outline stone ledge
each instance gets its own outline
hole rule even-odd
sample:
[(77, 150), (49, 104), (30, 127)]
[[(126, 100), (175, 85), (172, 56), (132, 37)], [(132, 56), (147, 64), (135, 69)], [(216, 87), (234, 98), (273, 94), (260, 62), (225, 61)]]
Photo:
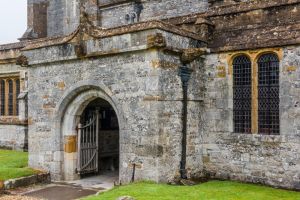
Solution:
[(13, 117), (7, 116), (1, 116), (0, 119), (0, 125), (28, 125), (28, 121), (26, 120), (19, 120), (19, 117), (15, 117), (11, 116)]
[(20, 187), (28, 186), (31, 185), (39, 183), (49, 183), (51, 182), (50, 173), (41, 173), (39, 174), (30, 176), (7, 180), (5, 181), (0, 181), (0, 191), (14, 189)]
[(299, 0), (283, 0), (273, 1), (265, 0), (261, 0), (259, 1), (255, 1), (241, 2), (233, 4), (224, 5), (215, 7), (211, 7), (209, 11), (204, 15), (208, 17), (213, 17), (231, 14), (235, 13), (235, 14), (243, 12), (247, 12), (260, 9), (265, 9), (275, 7), (285, 6), (288, 5), (299, 4), (300, 2)]
[(25, 47), (28, 42), (18, 42), (14, 43), (4, 44), (0, 45), (0, 51), (2, 51), (14, 49), (20, 49), (24, 47)]
[(135, 2), (131, 0), (113, 0), (113, 1), (106, 3), (102, 3), (100, 2), (98, 7), (101, 9), (110, 7), (122, 4), (130, 3), (131, 2)]
[[(102, 29), (101, 27), (91, 26), (84, 28), (84, 32), (88, 35), (93, 38), (105, 38), (127, 34), (137, 32), (156, 29), (175, 34), (181, 36), (200, 41), (204, 42), (198, 35), (194, 33), (173, 25), (159, 20), (154, 20), (150, 21), (142, 22), (122, 26), (106, 29)], [(36, 49), (64, 44), (73, 43), (71, 42), (78, 34), (80, 29), (79, 28), (67, 36), (34, 40), (21, 50), (26, 51)]]

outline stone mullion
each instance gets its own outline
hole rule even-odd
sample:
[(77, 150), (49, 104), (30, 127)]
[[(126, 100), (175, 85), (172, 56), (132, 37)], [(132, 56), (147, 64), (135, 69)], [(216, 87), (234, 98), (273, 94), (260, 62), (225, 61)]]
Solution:
[(252, 60), (252, 90), (251, 113), (251, 124), (252, 134), (257, 134), (258, 132), (258, 67), (257, 62), (256, 62)]

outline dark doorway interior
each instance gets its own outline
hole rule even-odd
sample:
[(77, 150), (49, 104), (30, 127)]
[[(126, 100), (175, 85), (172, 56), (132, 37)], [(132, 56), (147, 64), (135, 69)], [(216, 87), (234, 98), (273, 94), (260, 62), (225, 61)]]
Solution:
[(97, 111), (99, 114), (99, 123), (98, 130), (99, 128), (98, 135), (99, 133), (98, 142), (98, 174), (104, 174), (110, 172), (114, 172), (114, 174), (118, 173), (119, 169), (119, 126), (117, 116), (112, 106), (106, 101), (102, 99), (96, 99), (89, 104), (85, 109), (81, 117), (80, 124), (87, 124), (89, 121), (95, 114)]

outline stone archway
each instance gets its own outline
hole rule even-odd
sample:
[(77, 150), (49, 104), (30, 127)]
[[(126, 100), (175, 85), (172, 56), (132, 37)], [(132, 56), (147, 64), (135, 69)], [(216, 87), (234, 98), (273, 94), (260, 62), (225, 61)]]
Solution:
[[(95, 85), (90, 83), (83, 82), (78, 84), (66, 92), (67, 94), (65, 95), (57, 108), (57, 119), (59, 120), (56, 124), (57, 130), (56, 134), (60, 134), (61, 147), (63, 154), (61, 171), (62, 179), (67, 180), (75, 180), (81, 178), (76, 174), (77, 158), (77, 132), (76, 128), (78, 123), (79, 123), (81, 114), (83, 113), (88, 104), (96, 99), (102, 99), (109, 103), (114, 110), (117, 116), (119, 125), (119, 133), (121, 137), (123, 129), (123, 123), (122, 116), (118, 107), (117, 101), (112, 98), (111, 93), (107, 88)], [(120, 160), (122, 156), (120, 153)], [(120, 144), (122, 139), (120, 138)]]

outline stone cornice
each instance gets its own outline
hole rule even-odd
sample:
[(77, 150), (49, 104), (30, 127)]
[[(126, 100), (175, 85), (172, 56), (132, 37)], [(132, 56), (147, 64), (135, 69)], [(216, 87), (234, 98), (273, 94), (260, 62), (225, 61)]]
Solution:
[(67, 36), (63, 36), (57, 37), (47, 38), (43, 39), (33, 40), (26, 46), (21, 50), (23, 51), (35, 49), (37, 49), (45, 47), (58, 45), (70, 42), (70, 41), (76, 37), (79, 31), (79, 28), (77, 28), (74, 32)]
[(193, 33), (171, 24), (158, 20), (152, 20), (154, 21), (149, 21), (137, 23), (116, 27), (117, 28), (104, 29), (97, 27), (91, 27), (87, 32), (87, 34), (95, 38), (102, 38), (131, 33), (141, 31), (153, 29), (158, 29), (172, 33), (182, 36), (191, 38), (197, 40), (201, 41), (201, 39), (198, 35), (198, 34)]
[[(18, 57), (20, 53), (20, 49), (13, 48), (9, 49), (9, 47), (8, 49), (0, 51), (0, 64), (7, 64), (14, 63), (16, 62), (16, 58)], [(17, 47), (20, 48), (22, 47)], [(7, 47), (9, 46), (5, 46)]]
[(0, 51), (10, 50), (15, 49), (20, 49), (26, 46), (27, 42), (15, 42), (17, 43), (12, 43), (0, 45)]
[[(213, 22), (220, 16), (232, 15), (237, 13), (250, 12), (254, 10), (285, 6), (288, 5), (300, 4), (300, 0), (275, 0), (277, 1), (269, 0), (255, 0), (248, 2), (239, 2), (239, 3), (210, 8), (207, 12), (171, 18), (167, 19), (142, 22), (133, 24), (127, 25), (106, 29), (94, 26), (88, 23), (82, 24), (71, 34), (67, 36), (45, 38), (9, 44), (4, 45), (0, 45), (0, 63), (11, 63), (15, 62), (17, 56), (12, 56), (7, 52), (11, 50), (14, 51), (22, 50), (23, 51), (70, 43), (77, 43), (78, 40), (94, 38), (102, 38), (109, 37), (153, 29), (158, 29), (197, 40), (202, 41), (198, 34), (183, 29), (173, 24), (195, 23), (199, 17), (209, 19)], [(278, 41), (271, 39), (272, 42), (268, 43), (262, 42), (258, 45), (250, 47), (252, 48), (256, 48), (265, 47), (262, 45), (271, 45), (284, 46), (288, 45), (299, 44), (300, 42), (297, 38), (290, 38), (287, 30), (286, 35), (283, 39), (285, 40)], [(238, 43), (234, 48), (229, 44), (225, 44), (217, 47), (213, 41), (211, 45), (216, 51), (223, 51), (232, 49), (249, 48), (245, 46), (237, 47)], [(216, 30), (215, 35), (219, 36), (227, 32), (230, 33), (235, 34), (236, 31), (239, 32), (239, 30), (230, 29), (226, 30), (222, 29), (223, 30)], [(88, 38), (78, 38), (79, 33), (84, 33)], [(113, 3), (130, 2), (130, 0), (117, 0)], [(241, 29), (251, 36), (251, 32), (248, 33), (242, 26)], [(299, 25), (291, 25), (294, 27), (298, 30)], [(281, 24), (276, 25), (282, 30)], [(266, 34), (269, 30), (264, 30)], [(294, 33), (296, 31), (289, 29)], [(218, 41), (214, 42), (218, 44)]]
[(277, 1), (271, 0), (259, 0), (261, 1), (241, 2), (235, 4), (223, 5), (225, 6), (212, 7), (206, 12), (197, 13), (188, 15), (175, 17), (164, 19), (162, 19), (162, 21), (176, 25), (188, 23), (194, 23), (196, 22), (198, 18), (211, 18), (220, 16), (225, 15), (236, 14), (244, 12), (248, 12), (261, 9), (266, 9), (270, 8), (283, 6), (296, 4), (300, 4), (300, 0), (275, 0)]
[(102, 3), (100, 2), (98, 7), (101, 9), (114, 6), (127, 3), (134, 2), (134, 0), (114, 0), (108, 3)]
[(23, 51), (35, 49), (52, 46), (64, 44), (69, 42), (76, 37), (81, 30), (90, 37), (95, 38), (103, 38), (121, 35), (136, 32), (154, 29), (158, 29), (186, 37), (201, 41), (201, 38), (195, 33), (184, 30), (179, 27), (160, 21), (156, 20), (154, 21), (150, 21), (137, 23), (129, 25), (126, 25), (108, 29), (104, 29), (99, 27), (93, 26), (89, 24), (84, 27), (80, 28), (80, 27), (70, 35), (63, 37), (50, 38), (35, 40), (31, 42), (25, 47), (21, 50)]
[[(275, 27), (262, 27), (254, 29), (246, 29), (242, 31), (240, 30), (234, 30), (228, 31), (227, 35), (225, 30), (223, 33), (222, 31), (215, 33), (217, 40), (208, 45), (212, 52), (220, 52), (242, 50), (251, 49), (255, 49), (271, 47), (291, 46), (292, 45), (300, 44), (300, 22), (292, 24), (284, 25), (279, 25)], [(252, 42), (245, 43), (247, 40)], [(229, 33), (231, 37), (227, 37)], [(241, 41), (238, 43), (235, 41)], [(225, 38), (227, 39), (225, 42)]]
[(1, 59), (0, 57), (0, 65), (3, 64), (7, 64), (16, 63), (16, 58), (15, 58)]
[(231, 4), (217, 7), (212, 7), (208, 12), (203, 15), (206, 17), (213, 17), (225, 15), (251, 11), (260, 9), (264, 9), (268, 8), (277, 7), (288, 5), (299, 4), (300, 0), (252, 0), (254, 1), (246, 2), (240, 2), (235, 4)]
[(1, 117), (0, 118), (0, 125), (21, 125), (25, 126), (28, 125), (28, 121), (26, 120), (18, 120), (20, 119), (16, 116), (3, 116)]

